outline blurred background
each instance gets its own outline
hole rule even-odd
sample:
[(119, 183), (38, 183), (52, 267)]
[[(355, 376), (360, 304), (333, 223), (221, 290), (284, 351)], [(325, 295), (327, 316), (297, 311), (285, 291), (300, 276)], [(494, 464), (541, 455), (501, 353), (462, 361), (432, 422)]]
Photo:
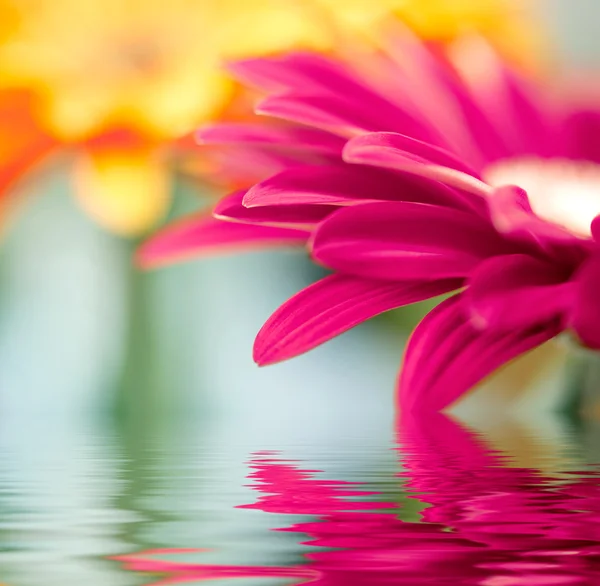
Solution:
[[(363, 35), (386, 3), (322, 1), (317, 19), (304, 3), (260, 1), (85, 2), (81, 0), (0, 1), (0, 200), (4, 220), (0, 250), (0, 475), (0, 580), (16, 584), (74, 584), (83, 577), (91, 584), (141, 583), (100, 558), (146, 545), (196, 546), (208, 536), (218, 545), (245, 531), (243, 525), (231, 530), (227, 510), (243, 501), (244, 463), (250, 451), (284, 446), (312, 463), (324, 460), (335, 468), (339, 452), (358, 470), (394, 467), (392, 454), (372, 448), (392, 444), (393, 386), (405, 339), (422, 310), (414, 309), (364, 325), (296, 360), (261, 370), (252, 363), (251, 348), (257, 330), (276, 307), (319, 275), (301, 252), (265, 252), (197, 261), (144, 273), (133, 268), (132, 253), (150, 232), (168, 220), (211, 203), (225, 191), (195, 174), (204, 165), (188, 134), (201, 122), (238, 112), (237, 90), (217, 69), (224, 58), (270, 53), (295, 46), (331, 49), (340, 30)], [(540, 0), (518, 19), (473, 20), (503, 50), (530, 68), (529, 51), (539, 51), (545, 67), (600, 76), (600, 46), (597, 39), (600, 5), (596, 0)], [(556, 404), (564, 390), (558, 350), (543, 350), (539, 359), (489, 384), (496, 388), (462, 407), (467, 419), (475, 414), (485, 426), (483, 402), (516, 401), (516, 427), (553, 445), (565, 430), (563, 424), (540, 414)], [(395, 10), (432, 38), (451, 36), (458, 30), (449, 16), (423, 16), (407, 2)], [(491, 432), (504, 447), (519, 437), (512, 428), (496, 429), (490, 415)], [(196, 482), (196, 469), (219, 485), (237, 487), (221, 498), (204, 476)], [(283, 540), (272, 550), (292, 556)]]

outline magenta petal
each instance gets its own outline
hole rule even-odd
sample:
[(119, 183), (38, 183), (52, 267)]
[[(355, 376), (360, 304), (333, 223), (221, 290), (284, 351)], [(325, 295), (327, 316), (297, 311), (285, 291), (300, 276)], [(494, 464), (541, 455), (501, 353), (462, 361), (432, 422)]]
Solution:
[(424, 139), (431, 138), (431, 133), (425, 127), (400, 110), (392, 106), (390, 113), (379, 103), (366, 108), (362, 100), (350, 100), (343, 94), (322, 92), (314, 95), (305, 93), (290, 93), (271, 95), (260, 102), (255, 109), (256, 113), (314, 127), (346, 137), (354, 136), (361, 133), (389, 130), (405, 133)]
[(244, 83), (269, 92), (278, 92), (290, 90), (327, 90), (333, 87), (346, 92), (360, 91), (365, 92), (366, 87), (353, 78), (353, 74), (340, 64), (316, 53), (296, 52), (274, 57), (263, 57), (240, 60), (228, 64), (228, 69), (236, 78)]
[(539, 88), (530, 83), (526, 77), (519, 75), (505, 67), (504, 76), (515, 122), (515, 127), (519, 128), (521, 150), (525, 153), (534, 152), (541, 155), (556, 153), (557, 148), (557, 122), (555, 114), (546, 102)]
[(439, 368), (440, 358), (435, 355), (436, 351), (446, 339), (461, 329), (467, 322), (464, 315), (460, 295), (456, 295), (442, 302), (426, 315), (412, 333), (407, 345), (404, 355), (399, 384), (399, 400), (403, 411), (411, 412), (415, 406), (431, 404), (422, 393), (428, 378), (434, 378)]
[(324, 204), (345, 205), (379, 199), (377, 195), (382, 194), (382, 199), (398, 190), (389, 176), (353, 168), (342, 163), (335, 165), (306, 166), (288, 169), (261, 182), (251, 188), (244, 199), (246, 207), (309, 203), (320, 205)]
[(591, 224), (591, 232), (594, 239), (598, 244), (600, 241), (600, 216), (596, 216), (593, 220)]
[(594, 246), (590, 239), (580, 238), (561, 226), (542, 219), (533, 212), (526, 191), (519, 187), (508, 185), (495, 189), (488, 199), (491, 219), (497, 230), (515, 240), (529, 245), (532, 250), (536, 249), (543, 252), (552, 258), (578, 262), (582, 260), (590, 249)]
[(526, 329), (561, 316), (573, 302), (573, 285), (567, 281), (568, 275), (555, 266), (530, 256), (517, 254), (496, 257), (485, 261), (473, 273), (464, 296), (466, 302), (472, 313), (474, 326), (483, 329), (488, 328), (506, 331), (516, 328)]
[(466, 207), (465, 198), (456, 191), (437, 182), (407, 174), (392, 173), (386, 170), (354, 166), (341, 163), (332, 165), (301, 166), (286, 170), (259, 183), (250, 189), (244, 199), (244, 205), (249, 207), (270, 205), (295, 204), (312, 204), (349, 205), (372, 202), (380, 200), (421, 202), (453, 207)]
[(392, 130), (422, 138), (430, 138), (431, 129), (415, 119), (409, 111), (394, 104), (381, 93), (364, 81), (362, 77), (339, 63), (317, 54), (305, 53), (293, 53), (279, 58), (251, 59), (232, 64), (230, 68), (237, 76), (252, 84), (281, 95), (269, 98), (258, 107), (259, 112), (319, 127), (333, 128), (345, 133), (349, 129)]
[(589, 160), (600, 164), (600, 146), (598, 140), (598, 134), (600, 131), (600, 111), (593, 109), (581, 109), (571, 112), (562, 122), (561, 137), (561, 144), (564, 155), (572, 159)]
[[(216, 177), (224, 181), (229, 185), (249, 185), (261, 180), (265, 177), (269, 176), (291, 167), (308, 163), (301, 157), (299, 152), (286, 151), (268, 148), (254, 148), (250, 149), (243, 145), (232, 145), (211, 149), (209, 156), (213, 159)], [(315, 163), (313, 156), (310, 163)]]
[(343, 159), (348, 162), (366, 164), (414, 173), (446, 184), (485, 198), (492, 188), (479, 179), (477, 173), (465, 165), (450, 153), (442, 149), (400, 134), (388, 132), (377, 132), (358, 136), (349, 141), (343, 149)]
[(507, 145), (496, 129), (495, 125), (469, 93), (463, 85), (457, 83), (451, 84), (453, 96), (457, 101), (465, 126), (468, 130), (479, 153), (478, 162), (482, 159), (488, 162), (492, 162), (515, 155), (514, 151)]
[(332, 134), (314, 129), (294, 126), (279, 126), (263, 124), (237, 123), (223, 123), (209, 125), (199, 130), (196, 135), (198, 142), (205, 144), (222, 144), (244, 145), (258, 147), (269, 147), (284, 150), (308, 150), (316, 153), (328, 155), (339, 155), (345, 143), (343, 139)]
[(269, 96), (258, 104), (255, 110), (257, 114), (266, 115), (326, 130), (344, 136), (351, 136), (357, 133), (375, 130), (368, 117), (362, 112), (341, 100), (328, 96), (307, 96), (291, 94)]
[(478, 174), (450, 152), (441, 148), (398, 133), (390, 132), (378, 132), (359, 136), (351, 140), (344, 150), (344, 154), (349, 158), (364, 157), (369, 158), (369, 161), (357, 161), (361, 162), (370, 162), (377, 157), (376, 153), (380, 152), (382, 160), (393, 162), (394, 152), (399, 151), (413, 157), (415, 161), (434, 164), (451, 168), (479, 178)]
[(155, 235), (142, 245), (136, 255), (137, 262), (144, 267), (151, 267), (195, 257), (226, 252), (237, 252), (270, 247), (291, 246), (301, 246), (305, 244), (309, 234), (308, 231), (241, 224), (218, 220), (205, 213), (187, 217), (169, 226)]
[(257, 336), (254, 348), (254, 359), (260, 366), (288, 359), (308, 351), (368, 319), (391, 309), (433, 297), (460, 287), (460, 281), (443, 281), (424, 283), (395, 283), (372, 281), (346, 275), (336, 274), (325, 278), (298, 293), (278, 309), (265, 324)]
[(389, 280), (432, 280), (465, 276), (483, 259), (498, 254), (509, 253), (513, 250), (497, 234), (486, 221), (475, 215), (449, 208), (409, 202), (384, 202), (343, 208), (333, 213), (316, 229), (311, 243), (314, 259), (333, 269), (370, 278)]
[(515, 330), (505, 333), (477, 331), (470, 323), (459, 294), (440, 304), (425, 317), (412, 334), (406, 350), (399, 385), (399, 396), (401, 408), (410, 411), (439, 411), (445, 409), (493, 371), (520, 355), (544, 343), (559, 333), (560, 329), (556, 322), (526, 330)]
[(533, 212), (526, 191), (517, 186), (507, 185), (495, 189), (489, 198), (490, 213), (493, 223), (500, 232), (540, 243), (543, 247), (544, 241), (580, 241), (572, 233), (558, 225), (542, 219)]
[(583, 344), (594, 349), (600, 349), (600, 257), (596, 256), (588, 261), (583, 267), (576, 279), (576, 296), (570, 320), (572, 327)]
[(213, 214), (217, 219), (269, 226), (309, 230), (313, 228), (329, 214), (336, 210), (336, 206), (320, 205), (304, 205), (300, 204), (264, 206), (251, 208), (246, 207), (243, 203), (246, 192), (242, 190), (229, 195), (221, 199), (214, 208)]

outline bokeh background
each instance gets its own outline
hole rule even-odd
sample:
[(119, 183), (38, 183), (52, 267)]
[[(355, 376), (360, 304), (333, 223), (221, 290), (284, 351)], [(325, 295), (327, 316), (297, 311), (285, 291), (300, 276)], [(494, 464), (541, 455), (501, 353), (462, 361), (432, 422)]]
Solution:
[[(84, 213), (71, 177), (72, 163), (68, 154), (57, 158), (13, 188), (20, 202), (9, 214), (0, 248), (0, 472), (0, 538), (4, 539), (0, 568), (16, 584), (74, 584), (83, 577), (88, 584), (142, 583), (119, 573), (111, 564), (91, 558), (125, 551), (130, 545), (171, 540), (171, 546), (200, 541), (209, 534), (216, 544), (232, 539), (226, 510), (244, 500), (238, 493), (202, 500), (206, 484), (190, 482), (188, 475), (196, 466), (217, 482), (243, 485), (244, 461), (250, 451), (286, 444), (307, 459), (323, 460), (323, 445), (369, 470), (393, 464), (372, 458), (368, 447), (392, 441), (393, 384), (408, 328), (418, 315), (410, 312), (366, 324), (296, 360), (260, 370), (251, 361), (252, 340), (264, 321), (279, 304), (318, 275), (301, 252), (265, 252), (201, 260), (144, 273), (133, 268), (132, 255), (141, 237), (115, 234)], [(600, 5), (596, 0), (540, 0), (535, 7), (536, 24), (547, 31), (553, 46), (552, 65), (600, 76), (600, 46), (597, 33)], [(556, 403), (563, 390), (561, 378), (553, 375), (555, 363), (518, 404), (517, 414), (551, 443), (564, 428), (538, 415)], [(177, 172), (172, 181), (172, 204), (167, 216), (176, 217), (212, 201), (211, 187)], [(496, 432), (500, 442), (518, 442), (513, 428)], [(515, 392), (499, 390), (480, 400), (494, 403)], [(465, 411), (486, 419), (480, 402)], [(211, 522), (205, 511), (220, 511), (219, 524)], [(177, 506), (197, 513), (177, 518)], [(170, 486), (170, 500), (165, 503), (163, 481)], [(148, 456), (148, 446), (157, 450), (157, 459)], [(105, 510), (113, 510), (119, 521), (108, 518)], [(290, 554), (279, 541), (282, 556)]]

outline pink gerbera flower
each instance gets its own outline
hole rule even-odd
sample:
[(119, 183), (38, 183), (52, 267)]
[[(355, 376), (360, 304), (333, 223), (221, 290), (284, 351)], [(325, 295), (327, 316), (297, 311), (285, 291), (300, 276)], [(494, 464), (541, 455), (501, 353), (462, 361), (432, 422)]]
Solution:
[(262, 366), (299, 355), (379, 313), (449, 292), (457, 292), (428, 314), (410, 337), (399, 382), (401, 402), (405, 408), (443, 409), (495, 369), (568, 329), (585, 347), (600, 348), (600, 252), (598, 248), (600, 203), (600, 111), (547, 104), (542, 90), (532, 87), (484, 46), (455, 48), (449, 55), (434, 53), (407, 35), (396, 38), (386, 56), (374, 55), (351, 66), (312, 53), (238, 62), (231, 68), (239, 79), (270, 94), (257, 106), (257, 113), (270, 117), (252, 124), (222, 124), (200, 131), (201, 141), (222, 145), (225, 167), (238, 177), (242, 169), (266, 174), (267, 178), (218, 202), (213, 217), (201, 215), (183, 220), (156, 236), (140, 252), (141, 263), (150, 265), (180, 257), (221, 250), (277, 245), (306, 245), (313, 259), (334, 273), (297, 294), (276, 311), (257, 336), (253, 357)]

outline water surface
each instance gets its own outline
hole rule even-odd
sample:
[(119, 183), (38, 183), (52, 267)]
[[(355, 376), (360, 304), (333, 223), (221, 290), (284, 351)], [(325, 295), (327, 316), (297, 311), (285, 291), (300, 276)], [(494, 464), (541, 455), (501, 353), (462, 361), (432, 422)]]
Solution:
[(512, 422), (497, 422), (493, 429), (477, 429), (442, 415), (423, 419), (405, 418), (376, 435), (338, 425), (327, 436), (307, 429), (301, 441), (284, 433), (240, 432), (239, 421), (190, 419), (164, 423), (160, 418), (123, 422), (76, 418), (69, 422), (29, 421), (29, 434), (13, 421), (0, 431), (0, 569), (3, 583), (22, 586), (49, 584), (157, 584), (176, 583), (366, 585), (389, 584), (464, 584), (502, 586), (600, 583), (600, 480), (593, 422), (575, 426), (556, 419), (534, 429)]

